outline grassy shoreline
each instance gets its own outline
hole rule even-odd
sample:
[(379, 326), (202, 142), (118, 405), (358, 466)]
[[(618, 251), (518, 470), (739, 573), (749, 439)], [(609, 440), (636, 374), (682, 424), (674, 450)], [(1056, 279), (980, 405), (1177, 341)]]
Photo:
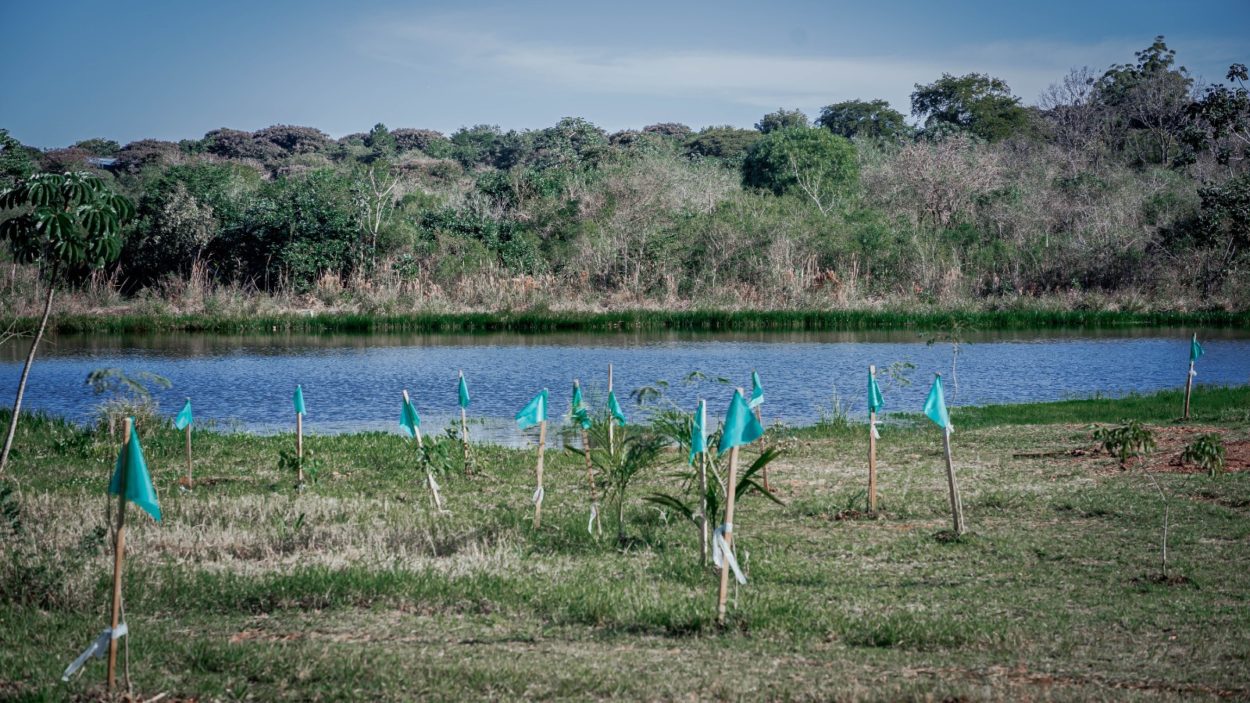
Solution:
[[(690, 330), (832, 331), (908, 329), (931, 330), (958, 327), (969, 329), (1128, 328), (1181, 326), (1250, 328), (1250, 311), (1153, 311), (1149, 312), (1054, 310), (969, 311), (841, 310), (828, 311), (722, 310), (659, 311), (642, 309), (600, 313), (547, 311), (387, 314), (334, 313), (291, 313), (247, 315), (177, 314), (75, 314), (54, 316), (49, 328), (56, 333), (145, 333), (162, 332), (255, 333), (278, 332), (338, 332), (361, 333), (396, 332), (469, 333), (510, 332), (535, 333), (565, 331), (608, 332), (622, 330)], [(0, 320), (0, 327), (13, 322), (19, 330), (31, 330), (38, 323), (34, 317)]]

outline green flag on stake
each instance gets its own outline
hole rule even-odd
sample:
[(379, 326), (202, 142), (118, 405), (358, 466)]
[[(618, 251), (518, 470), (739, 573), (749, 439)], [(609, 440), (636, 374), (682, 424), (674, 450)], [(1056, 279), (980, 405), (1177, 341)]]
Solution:
[(548, 393), (547, 389), (543, 389), (520, 411), (515, 416), (518, 427), (523, 430), (539, 424), (547, 420), (547, 412), (546, 408), (547, 404)]
[(176, 417), (174, 423), (177, 430), (184, 430), (193, 423), (193, 418), (191, 402), (189, 397), (184, 406)]
[(466, 381), (462, 374), (459, 378), (458, 390), (459, 402), (459, 407), (466, 409), (469, 407), (470, 399)]
[(706, 408), (706, 402), (701, 399), (695, 413), (692, 424), (692, 430), (690, 442), (691, 449), (689, 455), (688, 464), (693, 465), (695, 457), (699, 454), (707, 451)]
[(298, 385), (293, 396), (293, 401), (295, 412), (300, 415), (306, 414), (304, 399), (301, 385)]
[(607, 403), (610, 413), (618, 422), (621, 427), (627, 425), (626, 417), (615, 395), (614, 391), (609, 391)]
[(406, 430), (410, 437), (415, 437), (420, 423), (420, 417), (410, 399), (405, 399), (402, 404), (401, 413), (399, 424)]
[(132, 426), (129, 442), (119, 451), (114, 472), (108, 488), (108, 495), (118, 495), (122, 493), (123, 473), (124, 471), (125, 499), (133, 503), (153, 517), (157, 521), (161, 521), (161, 514), (155, 490), (140, 446), (138, 434)]
[(953, 431), (944, 399), (943, 389), (940, 374), (937, 374), (923, 408), (924, 414), (940, 427), (949, 431)]
[(718, 453), (723, 453), (733, 447), (748, 444), (763, 435), (764, 431), (759, 422), (755, 417), (740, 391), (735, 390), (734, 394), (727, 411), (722, 436), (718, 449)]
[(578, 423), (584, 429), (589, 429), (592, 424), (587, 408), (584, 405), (582, 393), (580, 385), (574, 384), (571, 402), (571, 413), (572, 419)]
[(1190, 362), (1194, 363), (1203, 355), (1204, 351), (1198, 341), (1195, 333), (1191, 339), (1190, 354)]
[(873, 374), (869, 371), (868, 380), (868, 407), (871, 412), (878, 412), (884, 405), (882, 396), (878, 385)]
[(749, 408), (753, 409), (761, 405), (764, 401), (764, 393), (758, 373), (752, 370), (752, 391), (751, 398), (748, 404)]

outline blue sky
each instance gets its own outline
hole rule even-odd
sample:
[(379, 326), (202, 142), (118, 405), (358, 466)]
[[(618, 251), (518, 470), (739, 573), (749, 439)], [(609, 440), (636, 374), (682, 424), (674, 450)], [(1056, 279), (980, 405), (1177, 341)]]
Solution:
[(665, 121), (750, 126), (763, 114), (781, 107), (802, 109), (814, 118), (821, 106), (842, 100), (884, 98), (905, 114), (913, 84), (931, 82), (943, 73), (986, 72), (1004, 79), (1027, 104), (1074, 67), (1102, 68), (1126, 61), (1161, 33), (1194, 76), (1220, 82), (1230, 62), (1250, 63), (1250, 2), (1243, 0), (1181, 2), (1061, 0), (1024, 5), (1011, 2), (617, 2), (344, 2), (292, 1), (208, 3), (62, 0), (44, 3), (5, 1), (0, 63), (5, 67), (0, 97), (0, 125), (26, 144), (49, 148), (96, 136), (119, 140), (195, 138), (218, 126), (252, 130), (278, 123), (315, 126), (337, 137), (375, 125), (451, 130), (483, 122), (516, 129), (545, 127), (568, 115), (582, 116), (611, 131)]

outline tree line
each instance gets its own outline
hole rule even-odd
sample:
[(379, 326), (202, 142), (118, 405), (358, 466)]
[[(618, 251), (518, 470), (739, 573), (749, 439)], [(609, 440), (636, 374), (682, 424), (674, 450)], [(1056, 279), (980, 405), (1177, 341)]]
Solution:
[[(752, 129), (660, 123), (610, 134), (584, 119), (569, 116), (549, 128), (519, 131), (478, 124), (447, 135), (428, 129), (376, 127), (336, 139), (313, 127), (278, 125), (252, 132), (223, 128), (183, 141), (89, 139), (59, 149), (29, 149), (0, 129), (0, 189), (39, 172), (90, 171), (137, 206), (122, 234), (122, 255), (103, 275), (126, 295), (178, 296), (192, 283), (394, 307), (434, 299), (470, 307), (509, 304), (501, 291), (542, 290), (547, 299), (705, 302), (768, 306), (830, 306), (880, 299), (946, 303), (1065, 295), (1078, 304), (1090, 295), (1242, 308), (1250, 298), (1244, 277), (1250, 233), (1250, 106), (1245, 65), (1233, 64), (1221, 84), (1199, 85), (1160, 36), (1128, 62), (1100, 70), (1078, 69), (1054, 83), (1035, 105), (1025, 105), (1003, 80), (986, 74), (944, 75), (911, 93), (911, 121), (880, 98), (828, 104), (814, 117), (786, 108), (764, 115)], [(65, 286), (84, 286), (91, 269), (64, 272)]]

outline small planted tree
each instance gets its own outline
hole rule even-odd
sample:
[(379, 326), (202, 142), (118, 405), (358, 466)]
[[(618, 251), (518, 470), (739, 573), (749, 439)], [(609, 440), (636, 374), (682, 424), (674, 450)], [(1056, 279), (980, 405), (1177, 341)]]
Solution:
[(1184, 449), (1181, 458), (1183, 462), (1196, 465), (1208, 472), (1211, 477), (1215, 477), (1224, 470), (1226, 450), (1220, 435), (1212, 433), (1199, 436)]
[(85, 171), (61, 174), (43, 173), (19, 180), (16, 184), (0, 193), (0, 211), (8, 215), (0, 224), (0, 238), (9, 243), (14, 260), (20, 263), (38, 265), (46, 288), (41, 319), (23, 367), (8, 429), (0, 456), (0, 476), (6, 468), (15, 435), (25, 388), (38, 346), (46, 329), (57, 283), (72, 269), (99, 269), (117, 259), (121, 250), (122, 224), (134, 214), (134, 207), (128, 199), (113, 192), (101, 178)]
[[(1121, 470), (1126, 469), (1129, 460), (1136, 457), (1144, 457), (1154, 451), (1156, 444), (1153, 432), (1136, 420), (1132, 420), (1117, 427), (1100, 429), (1095, 432), (1095, 437), (1106, 451), (1117, 458)], [(1168, 579), (1167, 555), (1170, 509), (1167, 497), (1158, 481), (1151, 472), (1142, 466), (1142, 473), (1151, 484), (1160, 498), (1164, 509), (1162, 531), (1161, 562), (1161, 575), (1163, 580)]]

